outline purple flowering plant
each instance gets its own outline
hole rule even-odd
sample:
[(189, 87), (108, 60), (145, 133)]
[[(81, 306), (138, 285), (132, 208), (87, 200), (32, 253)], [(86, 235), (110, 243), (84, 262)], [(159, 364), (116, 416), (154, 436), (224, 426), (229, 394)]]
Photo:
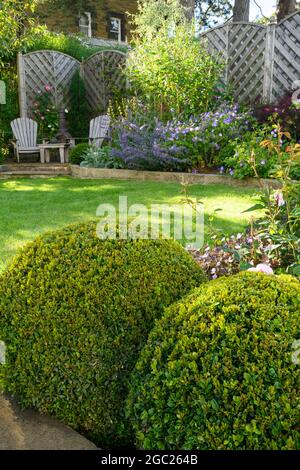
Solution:
[(165, 146), (164, 133), (164, 126), (153, 117), (149, 117), (147, 122), (142, 116), (137, 115), (130, 117), (121, 117), (114, 123), (112, 135), (113, 135), (113, 141), (112, 156), (120, 160), (123, 164), (125, 168), (139, 170), (162, 171), (185, 171), (189, 169), (190, 165), (190, 161), (186, 155), (186, 149), (182, 148), (174, 143), (172, 146)]
[(161, 135), (161, 139), (165, 141), (165, 147), (170, 148), (174, 146), (178, 147), (187, 155), (191, 162), (191, 166), (195, 169), (199, 169), (203, 167), (216, 167), (220, 161), (222, 153), (228, 146), (232, 147), (232, 143), (235, 139), (240, 138), (251, 128), (253, 119), (250, 112), (242, 110), (236, 105), (224, 104), (223, 102), (219, 109), (190, 117), (190, 119), (186, 120), (175, 117), (166, 123), (166, 125), (160, 127)]

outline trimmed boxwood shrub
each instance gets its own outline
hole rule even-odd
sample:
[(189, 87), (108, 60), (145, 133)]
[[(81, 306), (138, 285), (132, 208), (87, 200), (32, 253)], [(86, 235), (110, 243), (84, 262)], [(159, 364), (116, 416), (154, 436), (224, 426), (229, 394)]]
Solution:
[(156, 318), (160, 317), (164, 307), (169, 305), (203, 281), (204, 277), (201, 270), (177, 242), (164, 240), (144, 241), (99, 240), (96, 235), (94, 222), (68, 227), (63, 230), (39, 237), (20, 252), (2, 277), (0, 291), (0, 339), (5, 341), (7, 349), (4, 381), (7, 391), (16, 395), (23, 406), (31, 407), (54, 416), (93, 439), (101, 446), (124, 445), (130, 438), (124, 415), (124, 405), (127, 394), (127, 379), (135, 364), (141, 349)]
[(90, 148), (90, 145), (87, 143), (80, 143), (82, 144), (78, 144), (73, 148), (71, 149), (69, 155), (69, 162), (75, 165), (80, 165), (81, 162), (84, 161), (85, 156), (85, 152)]
[(128, 411), (134, 427), (138, 446), (145, 449), (192, 449), (196, 450), (241, 449), (299, 449), (299, 366), (292, 362), (293, 343), (299, 336), (300, 294), (300, 283), (294, 278), (284, 275), (278, 277), (255, 273), (244, 273), (205, 284), (183, 300), (169, 308), (153, 329), (132, 375), (131, 389), (128, 400)]

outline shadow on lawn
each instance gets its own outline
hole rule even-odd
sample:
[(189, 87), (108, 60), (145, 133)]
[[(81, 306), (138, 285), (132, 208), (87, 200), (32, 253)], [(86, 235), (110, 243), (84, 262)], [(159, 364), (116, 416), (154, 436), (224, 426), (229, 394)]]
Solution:
[[(179, 203), (183, 196), (180, 192), (180, 184), (174, 183), (121, 181), (117, 180), (78, 180), (68, 177), (60, 177), (43, 180), (26, 178), (0, 181), (0, 270), (11, 259), (19, 247), (34, 239), (38, 234), (58, 229), (66, 225), (95, 218), (96, 210), (100, 203), (111, 203), (117, 206), (119, 195), (128, 195), (128, 204), (138, 203), (145, 204), (148, 208), (153, 203)], [(243, 230), (247, 224), (247, 219), (242, 213), (249, 205), (249, 201), (255, 190), (243, 190), (242, 194), (240, 189), (226, 186), (210, 185), (206, 186), (192, 185), (190, 191), (191, 197), (203, 198), (205, 205), (205, 233), (208, 233), (208, 220), (213, 211), (223, 205), (226, 211), (215, 214), (213, 225), (229, 235)]]

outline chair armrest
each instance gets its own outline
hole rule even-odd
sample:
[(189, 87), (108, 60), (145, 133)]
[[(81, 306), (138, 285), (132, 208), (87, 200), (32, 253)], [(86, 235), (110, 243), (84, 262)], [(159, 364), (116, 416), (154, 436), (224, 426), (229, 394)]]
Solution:
[(10, 139), (10, 143), (12, 144), (14, 148), (16, 148), (20, 145), (18, 145), (18, 140), (14, 138), (12, 139)]
[(66, 139), (66, 143), (69, 144), (70, 148), (71, 148), (75, 147), (76, 143), (76, 142), (75, 138), (68, 138), (70, 139)]

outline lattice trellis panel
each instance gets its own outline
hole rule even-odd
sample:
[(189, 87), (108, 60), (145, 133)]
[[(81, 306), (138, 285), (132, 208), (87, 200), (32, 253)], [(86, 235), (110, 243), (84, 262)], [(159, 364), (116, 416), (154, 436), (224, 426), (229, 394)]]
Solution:
[(293, 82), (300, 79), (300, 13), (298, 13), (288, 18), (279, 24), (276, 29), (274, 56), (274, 68), (273, 73), (272, 96), (275, 99), (282, 96), (285, 91), (291, 91), (293, 84)]
[(277, 25), (273, 24), (265, 26), (249, 23), (232, 23), (210, 30), (202, 35), (207, 41), (209, 50), (214, 54), (221, 53), (226, 60), (225, 83), (232, 85), (236, 100), (242, 101), (252, 101), (260, 95), (266, 101), (274, 101), (287, 91), (291, 91), (293, 83), (300, 78), (300, 12), (292, 15)]
[(24, 55), (20, 54), (18, 59), (19, 65), (19, 87), (21, 115), (33, 117), (34, 104), (38, 96), (46, 92), (47, 88), (57, 109), (68, 108), (69, 104), (69, 92), (72, 79), (76, 71), (80, 70), (86, 86), (88, 104), (90, 105), (91, 116), (106, 111), (109, 101), (114, 93), (118, 93), (126, 88), (126, 80), (122, 71), (126, 62), (126, 54), (118, 51), (109, 50), (100, 52), (95, 54), (82, 63), (71, 57), (62, 53), (51, 51), (40, 51), (31, 53)]
[(80, 67), (80, 63), (75, 59), (65, 54), (53, 51), (41, 51), (30, 53), (20, 57), (19, 58), (20, 90), (21, 96), (21, 108), (24, 115), (32, 116), (32, 112), (37, 96), (46, 92), (46, 89), (50, 90), (53, 101), (58, 110), (62, 107), (68, 107), (69, 102), (68, 93), (73, 75)]
[(86, 86), (88, 102), (92, 110), (100, 113), (106, 111), (112, 96), (116, 93), (126, 89), (126, 80), (123, 71), (126, 61), (126, 54), (116, 51), (103, 51), (95, 54), (85, 61), (82, 65), (82, 72)]
[(266, 28), (256, 25), (233, 24), (230, 29), (229, 33), (228, 72), (228, 81), (233, 87), (235, 98), (239, 101), (244, 101), (251, 98), (254, 99), (258, 96), (263, 96), (264, 69), (265, 59)]
[(213, 54), (218, 53), (222, 56), (227, 60), (228, 39), (229, 25), (225, 26), (219, 27), (213, 29), (202, 35), (202, 36), (206, 41), (208, 50)]
[(228, 68), (227, 64), (228, 58), (228, 42), (229, 26), (225, 25), (227, 26), (217, 27), (203, 34), (203, 38), (206, 44), (208, 50), (212, 55), (216, 55), (220, 57), (220, 59), (224, 62), (225, 66), (224, 71), (222, 78), (222, 82), (226, 85), (228, 81)]

